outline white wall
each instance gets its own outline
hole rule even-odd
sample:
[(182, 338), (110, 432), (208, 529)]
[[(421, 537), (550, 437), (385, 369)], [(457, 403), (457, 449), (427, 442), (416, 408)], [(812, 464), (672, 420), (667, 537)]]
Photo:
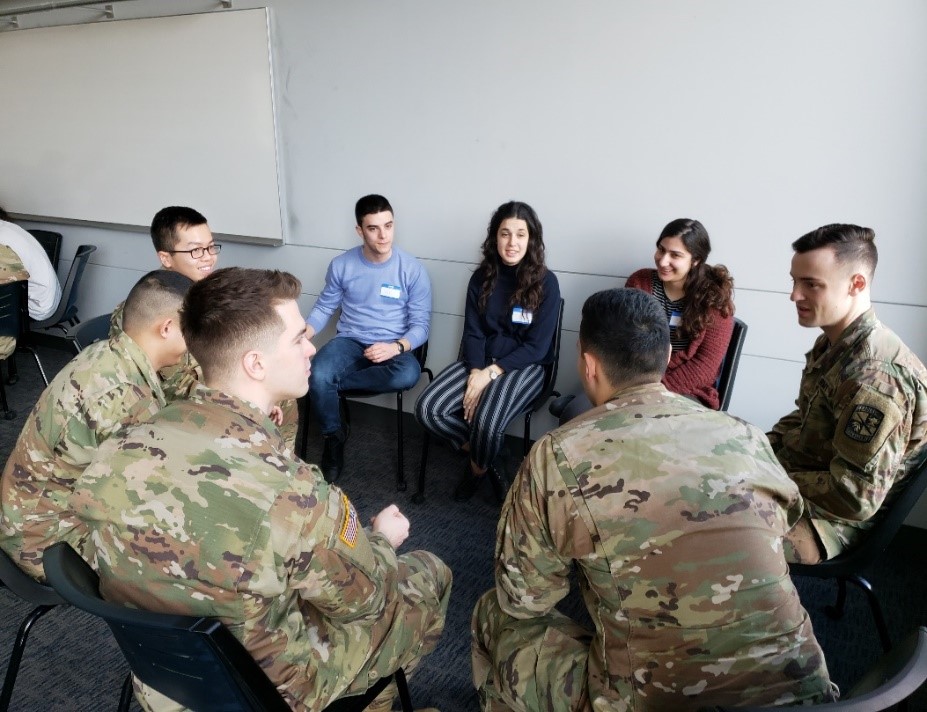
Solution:
[[(575, 340), (581, 301), (596, 289), (617, 285), (633, 270), (649, 263), (658, 231), (673, 217), (698, 217), (713, 235), (712, 261), (726, 263), (736, 278), (738, 314), (750, 327), (730, 411), (765, 428), (793, 406), (803, 357), (817, 333), (798, 327), (788, 298), (790, 242), (820, 224), (838, 221), (866, 224), (877, 231), (881, 261), (874, 288), (879, 314), (927, 361), (927, 284), (921, 279), (927, 244), (919, 235), (927, 217), (927, 91), (927, 48), (920, 36), (927, 25), (927, 5), (920, 0), (747, 3), (730, 0), (619, 1), (473, 0), (467, 3), (353, 0), (236, 2), (235, 7), (270, 6), (289, 245), (279, 248), (227, 245), (221, 263), (288, 268), (303, 279), (308, 310), (332, 255), (354, 244), (352, 202), (363, 193), (382, 192), (396, 207), (397, 243), (423, 258), (437, 289), (429, 365), (439, 369), (457, 353), (465, 285), (492, 210), (508, 198), (530, 201), (544, 223), (550, 266), (558, 273), (567, 304), (559, 389), (576, 391)], [(157, 265), (145, 235), (66, 226), (65, 257), (84, 241), (100, 245), (86, 276), (81, 311), (87, 316), (111, 309), (141, 272)], [(117, 16), (156, 14), (154, 1), (118, 3)], [(21, 17), (21, 23), (50, 22), (62, 12)], [(216, 5), (195, 0), (183, 6), (201, 11)], [(915, 519), (927, 526), (927, 505)], [(161, 0), (157, 12), (180, 4)], [(551, 424), (539, 416), (535, 432)]]

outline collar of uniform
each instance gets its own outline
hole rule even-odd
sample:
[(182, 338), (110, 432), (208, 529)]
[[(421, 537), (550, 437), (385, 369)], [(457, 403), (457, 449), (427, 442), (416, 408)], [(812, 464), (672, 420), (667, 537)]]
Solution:
[(654, 403), (663, 401), (668, 399), (670, 394), (662, 383), (658, 382), (642, 384), (631, 386), (618, 390), (608, 399), (607, 404), (613, 407), (622, 407), (628, 405), (644, 403)]
[(277, 438), (281, 437), (276, 424), (254, 403), (219, 390), (210, 388), (202, 383), (197, 382), (189, 397), (191, 401), (216, 405), (231, 411), (252, 422), (256, 427)]
[(879, 322), (872, 307), (862, 314), (848, 326), (845, 329), (835, 343), (830, 344), (825, 334), (821, 334), (816, 341), (809, 355), (809, 364), (813, 369), (820, 368), (825, 368), (836, 359), (840, 358), (848, 351), (855, 350), (859, 342), (867, 337), (872, 330), (877, 327)]
[(151, 389), (158, 401), (161, 408), (166, 404), (166, 398), (162, 388), (161, 382), (148, 356), (140, 346), (127, 334), (120, 330), (115, 336), (111, 336), (108, 343), (111, 348), (121, 351), (131, 362), (135, 364), (146, 383)]

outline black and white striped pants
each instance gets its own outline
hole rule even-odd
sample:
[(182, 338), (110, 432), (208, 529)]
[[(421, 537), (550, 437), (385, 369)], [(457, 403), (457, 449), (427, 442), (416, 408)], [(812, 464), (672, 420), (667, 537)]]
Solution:
[(472, 423), (465, 421), (463, 415), (463, 397), (466, 389), (469, 370), (463, 362), (456, 362), (443, 370), (418, 398), (415, 411), (418, 422), (431, 433), (448, 441), (458, 450), (466, 441), (470, 442), (470, 457), (479, 468), (487, 468), (492, 464), (501, 448), (506, 429), (515, 417), (524, 412), (543, 389), (544, 367), (536, 364), (501, 375), (486, 387), (477, 406)]

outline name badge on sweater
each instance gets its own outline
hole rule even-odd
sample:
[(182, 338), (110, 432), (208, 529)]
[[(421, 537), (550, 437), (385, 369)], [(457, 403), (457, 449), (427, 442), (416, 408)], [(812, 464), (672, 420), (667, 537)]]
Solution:
[(399, 299), (401, 296), (401, 290), (399, 286), (392, 285), (385, 283), (381, 287), (380, 292), (380, 296), (392, 299)]
[(515, 306), (512, 311), (512, 322), (516, 324), (531, 325), (533, 320), (533, 312), (529, 310), (526, 310), (521, 307)]
[(672, 328), (677, 328), (681, 325), (682, 319), (682, 313), (678, 311), (673, 311), (670, 316), (669, 321), (669, 326)]

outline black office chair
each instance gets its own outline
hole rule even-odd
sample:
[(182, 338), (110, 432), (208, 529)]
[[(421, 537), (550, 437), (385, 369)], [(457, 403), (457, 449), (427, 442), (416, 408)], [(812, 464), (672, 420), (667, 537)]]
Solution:
[[(530, 403), (524, 413), (524, 426), (523, 455), (527, 456), (530, 450), (531, 443), (530, 436), (530, 427), (533, 414), (543, 406), (549, 398), (561, 395), (555, 389), (559, 365), (562, 326), (565, 302), (561, 297), (554, 335), (547, 357), (548, 363), (544, 365), (544, 379), (542, 389), (538, 396)], [(413, 498), (414, 503), (423, 503), (425, 498), (425, 491), (427, 456), (430, 443), (429, 434), (426, 430), (423, 445), (420, 467), (418, 489)], [(500, 490), (505, 488), (506, 482), (493, 482), (494, 486), (499, 490), (498, 494), (503, 494)]]
[(97, 247), (93, 245), (80, 245), (77, 250), (69, 271), (68, 275), (62, 288), (62, 295), (57, 308), (51, 316), (45, 320), (32, 322), (32, 331), (48, 333), (52, 328), (67, 333), (68, 327), (79, 323), (77, 304), (78, 290), (86, 266), (92, 253), (96, 251)]
[[(140, 681), (190, 709), (216, 711), (288, 712), (290, 707), (259, 665), (240, 642), (218, 619), (160, 613), (130, 608), (106, 601), (100, 596), (98, 576), (70, 545), (60, 542), (46, 549), (42, 557), (48, 582), (67, 602), (104, 620), (110, 628), (133, 673)], [(395, 678), (405, 712), (413, 712), (404, 673), (400, 668), (393, 676), (378, 680), (376, 685), (361, 695), (336, 700), (326, 708), (326, 712), (360, 712)], [(119, 709), (127, 711), (132, 692), (126, 693), (126, 685)]]
[[(825, 712), (881, 712), (901, 703), (915, 693), (927, 679), (927, 628), (919, 627), (898, 646), (887, 654), (856, 684), (848, 692), (844, 692), (839, 701), (799, 708)], [(780, 712), (785, 708), (781, 706), (759, 706), (731, 707), (707, 706), (699, 708), (699, 712)]]
[(7, 710), (12, 698), (14, 686), (29, 634), (34, 624), (55, 606), (66, 603), (51, 587), (39, 583), (20, 569), (4, 550), (0, 549), (0, 581), (12, 592), (20, 598), (35, 606), (22, 622), (12, 649), (0, 697), (0, 710)]
[[(19, 379), (15, 366), (15, 352), (29, 352), (34, 359), (44, 383), (48, 386), (48, 379), (37, 352), (31, 345), (29, 336), (28, 293), (28, 282), (23, 280), (6, 284), (0, 286), (0, 336), (13, 337), (16, 341), (16, 351), (7, 358), (9, 377), (7, 383), (14, 384)], [(5, 419), (15, 419), (15, 412), (9, 408), (4, 387), (0, 375), (0, 405)]]
[(57, 271), (59, 264), (62, 239), (62, 233), (38, 229), (27, 230), (40, 244), (46, 253), (54, 269)]
[[(397, 449), (397, 463), (396, 486), (398, 491), (405, 491), (407, 487), (404, 465), (404, 423), (403, 396), (404, 390), (395, 391), (396, 397)], [(344, 415), (346, 430), (350, 434), (350, 411), (347, 398), (363, 398), (381, 395), (385, 392), (356, 390), (339, 391), (341, 409)], [(301, 457), (304, 461), (307, 456), (309, 425), (309, 394), (304, 397), (304, 406), (300, 426)], [(428, 341), (411, 351), (419, 364), (422, 373), (427, 374), (430, 383), (434, 378), (432, 370), (425, 365), (428, 351)]]
[(91, 344), (108, 338), (109, 334), (112, 314), (104, 314), (80, 323), (68, 330), (68, 338), (72, 341), (74, 349), (78, 353)]
[(732, 335), (721, 368), (716, 384), (716, 389), (719, 395), (719, 411), (727, 411), (733, 394), (733, 388), (748, 327), (744, 322), (735, 317)]
[(891, 649), (891, 642), (882, 610), (871, 583), (862, 575), (863, 571), (881, 557), (927, 487), (927, 458), (926, 456), (898, 486), (900, 489), (893, 500), (884, 505), (887, 510), (868, 532), (856, 547), (829, 560), (814, 564), (790, 564), (790, 573), (794, 576), (809, 576), (822, 579), (835, 578), (838, 584), (838, 594), (836, 604), (825, 609), (830, 618), (839, 619), (843, 614), (846, 601), (847, 583), (853, 583), (863, 591), (868, 599), (883, 648), (886, 652)]

